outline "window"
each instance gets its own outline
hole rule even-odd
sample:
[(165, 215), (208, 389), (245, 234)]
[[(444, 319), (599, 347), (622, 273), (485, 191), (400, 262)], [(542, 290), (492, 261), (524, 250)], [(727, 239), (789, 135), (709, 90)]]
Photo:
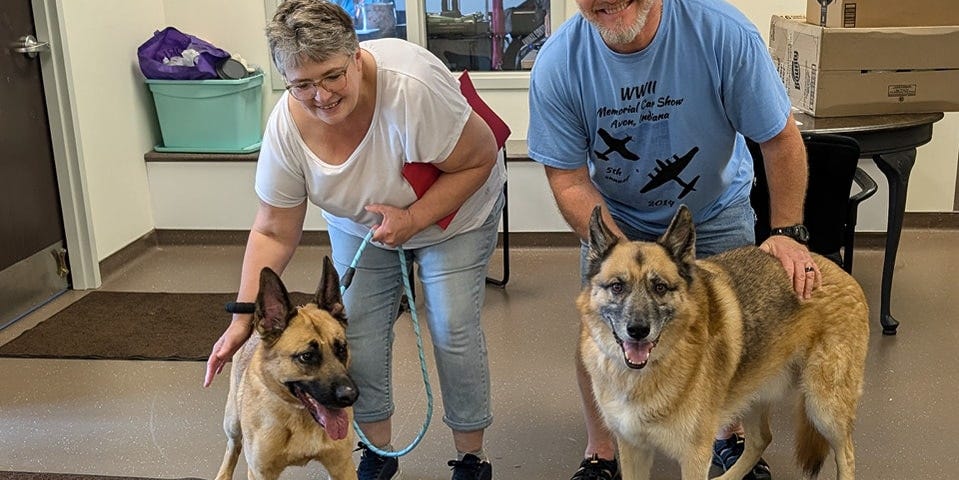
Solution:
[[(558, 26), (564, 19), (566, 0), (333, 0), (353, 16), (360, 41), (388, 37), (404, 38), (424, 46), (445, 62), (452, 71), (496, 72), (473, 77), (481, 88), (527, 88), (529, 72), (538, 52), (554, 26)], [(281, 0), (264, 0), (268, 22)], [(502, 72), (517, 72), (512, 75)], [(274, 78), (273, 87), (278, 86)]]

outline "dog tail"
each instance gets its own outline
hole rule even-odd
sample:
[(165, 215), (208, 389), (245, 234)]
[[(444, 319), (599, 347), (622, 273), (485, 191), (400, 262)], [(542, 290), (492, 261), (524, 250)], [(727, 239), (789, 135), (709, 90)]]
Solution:
[(797, 420), (796, 450), (795, 454), (798, 465), (804, 473), (803, 478), (816, 478), (827, 456), (830, 447), (828, 442), (816, 428), (807, 414), (807, 400), (804, 394), (799, 402)]

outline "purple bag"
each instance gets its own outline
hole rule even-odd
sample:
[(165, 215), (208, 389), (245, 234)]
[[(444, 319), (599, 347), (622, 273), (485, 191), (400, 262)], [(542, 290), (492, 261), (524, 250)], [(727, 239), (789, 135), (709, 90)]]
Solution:
[[(140, 69), (147, 79), (188, 80), (214, 79), (218, 78), (217, 68), (222, 62), (231, 57), (229, 53), (197, 37), (185, 34), (173, 27), (169, 27), (154, 33), (153, 37), (139, 46), (137, 51)], [(168, 65), (163, 63), (164, 58), (181, 57), (183, 50), (192, 49), (200, 53), (194, 60), (195, 66), (188, 66)]]

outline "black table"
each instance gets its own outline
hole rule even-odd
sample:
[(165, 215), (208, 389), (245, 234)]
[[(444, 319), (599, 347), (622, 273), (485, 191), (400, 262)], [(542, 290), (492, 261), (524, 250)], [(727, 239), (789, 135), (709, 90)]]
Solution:
[(795, 119), (800, 123), (799, 130), (803, 133), (820, 133), (839, 134), (855, 138), (861, 144), (861, 158), (872, 158), (887, 180), (889, 187), (888, 220), (881, 285), (880, 321), (885, 335), (895, 335), (899, 322), (890, 314), (890, 300), (895, 263), (900, 239), (910, 172), (915, 162), (917, 147), (928, 143), (932, 136), (932, 124), (944, 117), (943, 113), (904, 114), (820, 118), (794, 112)]

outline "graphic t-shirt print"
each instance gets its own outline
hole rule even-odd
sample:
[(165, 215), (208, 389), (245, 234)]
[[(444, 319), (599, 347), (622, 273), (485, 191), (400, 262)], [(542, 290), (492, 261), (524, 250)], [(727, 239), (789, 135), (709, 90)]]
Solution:
[[(696, 183), (700, 177), (687, 178), (681, 174), (695, 159), (700, 147), (694, 146), (679, 152), (672, 152), (668, 123), (671, 116), (684, 107), (684, 97), (658, 93), (659, 81), (651, 80), (642, 84), (620, 88), (620, 104), (613, 106), (602, 106), (597, 109), (597, 128), (592, 141), (598, 176), (610, 186), (619, 185), (618, 189), (627, 188), (634, 197), (637, 189), (647, 202), (647, 207), (673, 207), (675, 203), (696, 190)], [(667, 185), (677, 185), (681, 188), (662, 188)]]

